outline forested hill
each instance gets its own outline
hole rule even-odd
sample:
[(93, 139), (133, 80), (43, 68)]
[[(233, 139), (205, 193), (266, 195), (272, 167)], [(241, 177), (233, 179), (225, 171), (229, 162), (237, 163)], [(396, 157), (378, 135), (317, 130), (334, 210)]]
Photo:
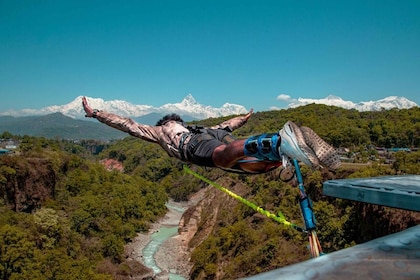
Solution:
[[(390, 147), (420, 147), (420, 108), (416, 107), (409, 109), (397, 109), (367, 112), (361, 112), (354, 110), (349, 110), (337, 107), (317, 104), (288, 109), (254, 113), (247, 124), (234, 133), (240, 136), (247, 136), (261, 133), (278, 131), (286, 121), (291, 120), (298, 124), (310, 127), (326, 140), (336, 147), (348, 147), (358, 145), (364, 145), (373, 144), (377, 146)], [(203, 121), (195, 122), (205, 126), (219, 123), (228, 117), (216, 119), (210, 119)]]

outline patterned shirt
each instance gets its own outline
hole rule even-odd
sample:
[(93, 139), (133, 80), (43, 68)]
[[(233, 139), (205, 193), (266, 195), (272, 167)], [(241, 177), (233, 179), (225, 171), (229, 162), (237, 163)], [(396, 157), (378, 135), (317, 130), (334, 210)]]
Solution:
[[(171, 157), (175, 157), (179, 159), (183, 159), (180, 149), (181, 146), (187, 142), (181, 143), (182, 139), (191, 139), (187, 135), (193, 133), (181, 123), (174, 121), (169, 121), (160, 126), (152, 126), (138, 123), (131, 119), (107, 112), (103, 111), (98, 111), (96, 114), (96, 118), (101, 122), (107, 125), (129, 134), (140, 139), (159, 144)], [(246, 116), (238, 116), (225, 121), (220, 124), (210, 127), (210, 129), (224, 129), (231, 132), (243, 126), (247, 121)]]

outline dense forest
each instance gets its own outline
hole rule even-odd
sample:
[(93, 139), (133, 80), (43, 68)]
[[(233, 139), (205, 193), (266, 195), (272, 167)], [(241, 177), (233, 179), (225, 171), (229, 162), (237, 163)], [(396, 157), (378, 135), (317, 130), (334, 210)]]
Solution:
[[(139, 232), (146, 231), (151, 223), (164, 215), (168, 198), (181, 201), (207, 185), (182, 171), (183, 163), (167, 156), (158, 146), (130, 137), (108, 144), (86, 139), (77, 142), (39, 137), (16, 136), (4, 131), (0, 138), (20, 142), (14, 154), (0, 155), (0, 279), (129, 279), (129, 274), (144, 268), (140, 265), (127, 262), (124, 257), (124, 245)], [(353, 156), (361, 165), (345, 165), (335, 173), (302, 167), (307, 192), (314, 202), (314, 209), (318, 222), (317, 231), (323, 247), (327, 253), (410, 227), (420, 222), (418, 213), (326, 197), (322, 195), (322, 181), (335, 178), (368, 177), (399, 174), (420, 174), (420, 152), (416, 150), (420, 145), (420, 108), (385, 110), (378, 112), (361, 112), (322, 105), (309, 105), (293, 109), (255, 113), (248, 123), (234, 133), (239, 137), (278, 130), (287, 119), (311, 127), (323, 138), (338, 148), (346, 148), (347, 157)], [(308, 259), (306, 236), (277, 224), (221, 193), (208, 210), (203, 212), (203, 222), (212, 215), (211, 209), (218, 208), (216, 222), (206, 239), (193, 239), (191, 243), (193, 267), (191, 279), (234, 279), (255, 274)], [(247, 176), (227, 173), (220, 170), (191, 166), (194, 170), (236, 192), (273, 213), (281, 211), (290, 221), (300, 224), (301, 220), (296, 188), (293, 183), (285, 183), (278, 179), (278, 170), (262, 175)], [(392, 163), (384, 164), (374, 147), (395, 148), (410, 148), (411, 152), (400, 151), (392, 154)], [(108, 171), (99, 161), (106, 158), (115, 159), (123, 163), (124, 171)], [(227, 118), (202, 120), (201, 125), (213, 125)]]

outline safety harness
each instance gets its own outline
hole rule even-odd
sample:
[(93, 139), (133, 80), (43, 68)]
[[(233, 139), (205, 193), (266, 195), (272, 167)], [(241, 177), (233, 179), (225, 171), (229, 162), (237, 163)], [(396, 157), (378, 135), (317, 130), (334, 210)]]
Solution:
[(191, 156), (193, 153), (196, 147), (201, 141), (213, 139), (213, 137), (209, 134), (208, 133), (206, 128), (202, 126), (198, 126), (194, 125), (195, 126), (187, 126), (185, 127), (189, 130), (189, 134), (188, 132), (182, 134), (179, 144), (179, 149), (182, 161), (187, 161), (191, 160)]

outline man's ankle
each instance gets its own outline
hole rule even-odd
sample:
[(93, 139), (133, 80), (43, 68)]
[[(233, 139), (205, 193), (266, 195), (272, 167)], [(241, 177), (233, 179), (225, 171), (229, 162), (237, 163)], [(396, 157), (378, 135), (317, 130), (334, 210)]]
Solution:
[(276, 133), (271, 133), (267, 134), (264, 134), (253, 136), (247, 139), (244, 145), (244, 154), (251, 157), (255, 157), (259, 159), (266, 159), (275, 161), (279, 161), (281, 158), (278, 151), (278, 147), (280, 144), (280, 136)]

